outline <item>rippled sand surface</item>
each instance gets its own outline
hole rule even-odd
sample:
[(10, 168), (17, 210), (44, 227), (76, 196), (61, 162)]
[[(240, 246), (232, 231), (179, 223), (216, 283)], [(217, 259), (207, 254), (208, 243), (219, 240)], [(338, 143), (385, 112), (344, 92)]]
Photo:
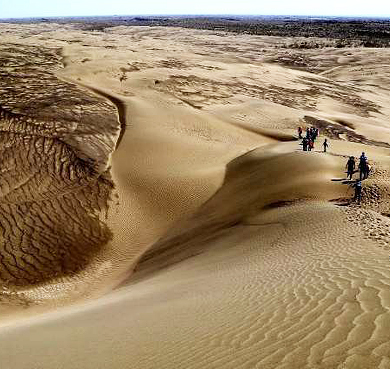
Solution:
[[(8, 368), (131, 368), (390, 369), (390, 146), (389, 49), (292, 49), (293, 39), (158, 27), (118, 27), (97, 31), (69, 25), (42, 24), (22, 25), (0, 24), (0, 366)], [(365, 151), (374, 169), (363, 185), (362, 205), (352, 202), (353, 191), (345, 180), (345, 164), (349, 155), (358, 156)], [(296, 138), (297, 126), (315, 125), (322, 131), (313, 153), (303, 152)], [(330, 143), (329, 153), (323, 153), (321, 144), (326, 136)]]
[[(31, 305), (45, 295), (30, 298), (30, 288), (72, 276), (86, 268), (96, 254), (112, 237), (112, 232), (103, 221), (113, 186), (107, 167), (107, 157), (113, 149), (118, 129), (117, 109), (103, 99), (57, 78), (56, 73), (62, 66), (61, 49), (34, 45), (24, 45), (12, 43), (2, 43), (0, 49), (1, 58), (0, 103), (0, 150), (1, 154), (0, 201), (1, 224), (0, 255), (1, 262), (0, 269), (1, 299), (5, 304)], [(49, 297), (56, 297), (53, 290)]]

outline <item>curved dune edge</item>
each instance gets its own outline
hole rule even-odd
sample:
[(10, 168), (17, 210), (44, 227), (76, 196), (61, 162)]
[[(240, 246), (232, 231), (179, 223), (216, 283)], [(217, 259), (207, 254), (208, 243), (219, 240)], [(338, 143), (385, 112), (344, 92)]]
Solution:
[[(93, 298), (108, 292), (116, 285), (131, 274), (140, 256), (155, 242), (180, 218), (190, 215), (204, 202), (215, 193), (223, 180), (225, 172), (225, 162), (236, 153), (248, 150), (253, 147), (265, 144), (276, 140), (256, 135), (241, 128), (232, 126), (216, 119), (213, 128), (221, 146), (215, 149), (214, 144), (197, 133), (199, 123), (195, 122), (195, 134), (183, 132), (177, 136), (165, 133), (166, 127), (162, 130), (155, 126), (145, 128), (145, 121), (149, 125), (160, 114), (172, 114), (175, 110), (178, 117), (190, 117), (191, 111), (170, 105), (166, 106), (164, 100), (158, 99), (158, 105), (150, 95), (141, 99), (130, 99), (116, 94), (96, 83), (80, 81), (67, 74), (67, 68), (73, 64), (68, 61), (64, 70), (59, 74), (59, 78), (77, 85), (107, 99), (116, 106), (121, 129), (118, 133), (114, 151), (109, 157), (108, 163), (115, 188), (115, 198), (108, 211), (106, 222), (113, 234), (113, 240), (106, 245), (77, 278), (68, 282), (85, 291), (83, 298)], [(224, 152), (222, 158), (215, 158), (215, 154), (221, 152), (226, 144), (230, 145), (234, 133), (238, 141), (235, 148), (229, 152)], [(209, 164), (210, 168), (206, 165), (193, 169), (203, 159), (198, 156), (203, 156), (205, 160), (214, 160)], [(197, 151), (188, 156), (187, 148), (180, 140), (187, 140), (193, 150)], [(89, 278), (88, 273), (100, 273), (99, 279), (95, 282)], [(159, 153), (158, 148), (163, 142), (168, 148)], [(148, 160), (148, 167), (143, 166), (144, 160)], [(163, 161), (159, 163), (159, 157), (163, 156)], [(87, 283), (88, 291), (82, 286)], [(34, 292), (30, 292), (30, 296), (34, 296)], [(167, 170), (171, 165), (172, 171)]]
[[(189, 216), (218, 191), (225, 175), (225, 161), (237, 153), (270, 142), (270, 139), (248, 133), (239, 128), (237, 132), (242, 136), (242, 143), (219, 159), (215, 160), (215, 149), (201, 137), (183, 136), (175, 137), (153, 127), (153, 131), (144, 133), (143, 128), (137, 133), (137, 111), (141, 114), (140, 121), (145, 119), (143, 111), (157, 113), (162, 109), (158, 106), (150, 105), (151, 97), (146, 101), (134, 101), (130, 99), (122, 99), (128, 112), (126, 132), (121, 136), (121, 142), (111, 156), (111, 171), (118, 199), (117, 204), (112, 206), (107, 219), (107, 223), (113, 231), (114, 239), (110, 244), (111, 250), (105, 257), (109, 260), (113, 260), (112, 281), (105, 286), (108, 291), (114, 284), (122, 283), (124, 278), (132, 278), (132, 272), (143, 253), (169, 230), (178, 220)], [(220, 137), (231, 134), (230, 127), (218, 122), (217, 132)], [(182, 154), (186, 147), (179, 141), (187, 139), (195, 152)], [(214, 161), (198, 168), (196, 162), (209, 161), (213, 157)], [(187, 119), (190, 112), (178, 110), (178, 115), (185, 114)], [(148, 169), (141, 165), (147, 157)], [(163, 147), (160, 153), (158, 147), (165, 144), (169, 150)], [(171, 105), (169, 115), (175, 109)], [(147, 121), (153, 121), (153, 118), (147, 117)], [(141, 111), (137, 104), (141, 105)], [(161, 162), (159, 156), (163, 157)]]
[[(220, 145), (216, 150), (209, 137), (203, 137), (202, 133), (205, 120), (203, 117), (201, 123), (195, 122), (194, 133), (180, 135), (172, 140), (172, 136), (162, 132), (140, 132), (142, 139), (131, 138), (127, 146), (137, 145), (134, 153), (126, 151), (121, 154), (113, 153), (111, 157), (119, 158), (120, 165), (118, 165), (123, 187), (118, 179), (118, 204), (113, 203), (106, 222), (112, 226), (114, 240), (101, 249), (83, 270), (67, 280), (60, 279), (25, 289), (19, 292), (30, 301), (48, 302), (48, 306), (30, 307), (28, 313), (41, 312), (52, 306), (51, 302), (52, 296), (56, 295), (54, 305), (70, 304), (74, 299), (96, 297), (108, 291), (126, 275), (130, 273), (138, 257), (166, 231), (179, 217), (188, 215), (213, 194), (220, 184), (224, 174), (224, 163), (237, 152), (245, 151), (252, 147), (273, 141), (268, 139), (262, 139), (258, 136), (239, 128), (228, 128), (223, 121), (215, 119), (213, 130)], [(96, 84), (76, 81), (67, 75), (67, 68), (73, 64), (68, 60), (63, 71), (58, 72), (58, 77), (63, 80), (80, 86), (111, 101), (117, 107), (119, 120), (122, 128), (118, 135), (116, 146), (118, 151), (120, 141), (125, 131), (127, 115), (126, 106), (132, 103), (141, 114), (140, 120), (145, 119), (142, 115), (142, 110), (153, 111), (157, 117), (161, 108), (148, 103), (154, 99), (150, 97), (143, 100), (121, 98)], [(150, 156), (150, 152), (155, 150), (155, 144), (161, 140), (159, 134), (163, 134), (163, 141), (173, 148), (156, 173), (152, 167), (145, 186), (140, 190), (138, 175), (144, 175), (141, 163)], [(200, 160), (198, 152), (209, 152), (204, 156), (205, 160), (214, 159), (209, 169), (205, 165), (194, 170), (186, 164), (187, 157), (186, 146), (179, 141), (187, 137), (191, 146), (199, 151), (190, 158), (191, 165)], [(171, 161), (176, 161), (175, 154), (184, 158), (169, 176), (179, 176), (176, 184), (180, 190), (172, 192), (180, 197), (175, 201), (171, 194), (173, 181), (160, 172)], [(151, 141), (150, 150), (145, 150), (146, 145), (142, 148), (145, 156), (134, 162), (130, 169), (125, 168), (129, 157), (138, 156), (141, 147), (140, 140)], [(230, 145), (233, 139), (237, 140), (237, 134), (241, 135), (234, 150), (224, 154), (220, 160), (215, 160), (215, 153), (219, 154), (225, 145)], [(177, 108), (178, 117), (187, 117), (189, 113), (188, 109)], [(160, 204), (161, 180), (167, 188)], [(174, 107), (163, 106), (163, 112), (168, 112), (170, 116)], [(170, 207), (171, 217), (166, 217), (166, 206)], [(148, 181), (154, 181), (157, 173), (157, 184), (149, 186)], [(124, 220), (126, 224), (122, 230), (117, 228)], [(129, 219), (135, 219), (136, 224), (129, 226)], [(183, 170), (184, 166), (191, 175), (185, 176)], [(141, 209), (154, 202), (151, 209)], [(189, 191), (194, 193), (194, 198), (188, 195)], [(130, 174), (131, 178), (122, 178)], [(149, 229), (142, 229), (145, 224)], [(148, 222), (143, 221), (146, 215)], [(178, 208), (173, 210), (175, 203)], [(129, 118), (134, 120), (134, 114)], [(129, 190), (135, 190), (130, 195)], [(113, 171), (115, 177), (115, 163)], [(156, 205), (158, 213), (156, 218)]]

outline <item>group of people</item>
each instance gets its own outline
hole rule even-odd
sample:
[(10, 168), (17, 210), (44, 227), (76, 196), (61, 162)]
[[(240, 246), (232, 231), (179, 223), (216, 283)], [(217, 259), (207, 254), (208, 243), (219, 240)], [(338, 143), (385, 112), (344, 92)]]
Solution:
[[(368, 178), (368, 177), (370, 170), (370, 166), (368, 162), (368, 158), (363, 151), (359, 159), (358, 169), (359, 171), (359, 179), (360, 181)], [(354, 173), (355, 172), (356, 164), (354, 156), (350, 156), (346, 165), (347, 173), (347, 178), (351, 180)]]
[[(319, 129), (314, 127), (310, 127), (306, 128), (306, 134), (304, 138), (303, 135), (303, 131), (301, 127), (298, 127), (298, 133), (299, 139), (302, 139), (302, 145), (303, 151), (312, 151), (313, 148), (314, 150), (314, 144), (316, 140), (319, 135)], [(326, 152), (328, 147), (329, 147), (329, 144), (326, 138), (325, 139), (323, 143), (323, 151)]]
[[(362, 181), (368, 178), (371, 168), (368, 162), (368, 158), (363, 151), (359, 158), (359, 162), (357, 166), (354, 156), (350, 156), (348, 160), (346, 165), (347, 173), (347, 179), (352, 180), (353, 175), (355, 172), (359, 172), (359, 179), (356, 179), (351, 185), (355, 190), (354, 200), (360, 204), (361, 199), (362, 195)], [(303, 151), (311, 151), (314, 147), (314, 143), (319, 135), (319, 129), (314, 127), (310, 127), (306, 128), (306, 133), (304, 138), (303, 135), (303, 131), (301, 127), (298, 127), (298, 133), (299, 139), (302, 139), (302, 145)], [(323, 144), (323, 151), (326, 152), (329, 144), (325, 137)]]
[(301, 127), (298, 127), (298, 132), (299, 138), (303, 140), (302, 141), (303, 151), (310, 151), (315, 148), (314, 147), (314, 143), (316, 139), (319, 134), (319, 132), (318, 128), (311, 127), (306, 129), (306, 133), (305, 137), (302, 136), (303, 132)]
[[(362, 193), (362, 185), (361, 181), (367, 179), (371, 169), (369, 164), (368, 159), (363, 151), (359, 159), (358, 169), (359, 173), (359, 178), (351, 186), (355, 188), (355, 194), (354, 199), (360, 204)], [(347, 173), (347, 179), (353, 180), (352, 177), (355, 172), (356, 164), (354, 156), (350, 156), (348, 160), (346, 165)]]

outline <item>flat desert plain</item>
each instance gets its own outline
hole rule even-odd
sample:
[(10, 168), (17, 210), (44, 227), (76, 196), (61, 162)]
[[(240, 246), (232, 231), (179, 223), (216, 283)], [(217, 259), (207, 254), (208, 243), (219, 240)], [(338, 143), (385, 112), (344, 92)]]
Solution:
[[(112, 27), (101, 30), (87, 30), (72, 24), (0, 24), (0, 367), (10, 369), (98, 368), (171, 369), (175, 368), (342, 369), (390, 369), (390, 49), (335, 48), (332, 40), (312, 39), (321, 47), (296, 49), (296, 39), (166, 27)], [(369, 178), (362, 182), (362, 202), (353, 201), (354, 190), (346, 179), (345, 166), (349, 156), (359, 157), (364, 151), (372, 167)], [(321, 131), (312, 152), (303, 152), (296, 128), (316, 127)], [(330, 146), (324, 154), (322, 144), (326, 137)]]

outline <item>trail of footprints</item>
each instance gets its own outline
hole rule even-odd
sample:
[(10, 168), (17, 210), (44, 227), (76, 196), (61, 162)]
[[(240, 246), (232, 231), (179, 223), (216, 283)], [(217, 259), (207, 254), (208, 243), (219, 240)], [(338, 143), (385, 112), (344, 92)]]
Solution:
[(366, 237), (367, 238), (375, 241), (382, 247), (387, 250), (390, 250), (390, 218), (388, 219), (373, 211), (353, 208), (348, 210), (348, 219), (352, 222), (358, 225), (363, 231)]
[(371, 177), (363, 182), (363, 190), (362, 205), (360, 206), (353, 204), (346, 209), (348, 220), (355, 224), (357, 224), (364, 233), (367, 239), (375, 240), (380, 246), (386, 250), (390, 250), (390, 186), (389, 175), (385, 169), (379, 167), (378, 163), (375, 163), (373, 172)]

